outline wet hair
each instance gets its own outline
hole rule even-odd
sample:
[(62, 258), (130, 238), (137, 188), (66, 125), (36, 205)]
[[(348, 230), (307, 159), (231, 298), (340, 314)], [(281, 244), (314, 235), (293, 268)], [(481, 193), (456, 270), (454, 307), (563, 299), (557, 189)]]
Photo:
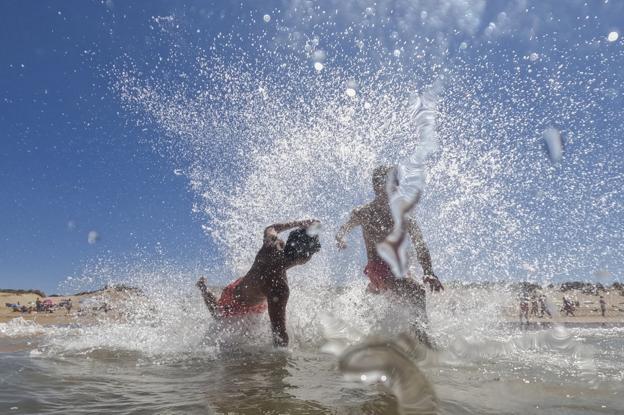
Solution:
[(378, 167), (373, 170), (372, 179), (373, 188), (376, 193), (380, 193), (386, 189), (388, 179), (388, 175), (396, 168), (393, 166), (382, 165)]
[(292, 260), (311, 257), (312, 255), (320, 250), (321, 246), (318, 235), (310, 236), (304, 228), (300, 228), (293, 230), (289, 235), (284, 250), (284, 255), (287, 259)]

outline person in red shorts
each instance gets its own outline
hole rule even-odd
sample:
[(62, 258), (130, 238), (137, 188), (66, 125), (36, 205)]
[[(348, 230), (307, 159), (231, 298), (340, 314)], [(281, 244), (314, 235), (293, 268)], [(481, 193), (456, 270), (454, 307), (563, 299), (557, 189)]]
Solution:
[[(353, 210), (347, 222), (341, 226), (336, 236), (337, 245), (340, 250), (346, 248), (345, 236), (358, 225), (362, 227), (368, 262), (363, 273), (368, 277), (369, 282), (367, 291), (375, 294), (384, 293), (390, 293), (398, 295), (402, 298), (406, 298), (418, 307), (421, 323), (427, 324), (425, 290), (417, 281), (409, 277), (405, 278), (398, 278), (393, 275), (390, 266), (379, 255), (377, 251), (377, 245), (385, 240), (393, 230), (394, 222), (390, 208), (387, 187), (389, 178), (392, 182), (390, 188), (398, 186), (398, 181), (395, 168), (387, 166), (380, 166), (374, 170), (372, 178), (373, 189), (375, 194), (374, 200)], [(432, 292), (443, 290), (443, 286), (433, 272), (431, 257), (421, 231), (414, 219), (410, 217), (407, 221), (407, 230), (424, 274), (423, 282), (429, 284)], [(430, 343), (425, 337), (424, 342)]]
[[(286, 307), (289, 296), (289, 289), (286, 271), (294, 266), (304, 264), (309, 261), (313, 254), (319, 251), (321, 246), (317, 236), (308, 234), (310, 226), (320, 223), (316, 220), (304, 220), (272, 225), (265, 229), (263, 243), (250, 269), (245, 276), (236, 280), (223, 289), (219, 300), (207, 289), (205, 277), (200, 278), (197, 285), (201, 292), (206, 306), (214, 318), (220, 319), (260, 313), (268, 310), (273, 336), (273, 342), (275, 346), (284, 347), (288, 346), (289, 339), (286, 329)], [(297, 228), (290, 233), (286, 242), (279, 238), (278, 234), (291, 228)]]

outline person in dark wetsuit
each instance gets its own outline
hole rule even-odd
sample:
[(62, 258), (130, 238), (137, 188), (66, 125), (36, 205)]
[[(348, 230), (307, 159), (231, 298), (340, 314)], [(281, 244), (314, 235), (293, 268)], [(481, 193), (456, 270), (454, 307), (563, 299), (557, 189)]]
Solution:
[[(304, 220), (272, 225), (264, 230), (263, 245), (256, 255), (254, 262), (246, 275), (225, 287), (219, 299), (208, 291), (205, 278), (200, 278), (197, 285), (201, 292), (205, 303), (212, 316), (219, 319), (263, 312), (268, 309), (273, 335), (273, 342), (275, 346), (284, 347), (288, 346), (289, 340), (286, 328), (286, 307), (289, 296), (289, 289), (286, 271), (294, 266), (304, 264), (309, 261), (313, 254), (319, 251), (321, 247), (317, 236), (308, 235), (309, 226), (320, 223), (316, 220)], [(297, 228), (290, 233), (286, 242), (280, 239), (278, 234), (291, 228)]]
[[(390, 266), (379, 255), (377, 251), (377, 245), (385, 240), (393, 230), (394, 222), (390, 208), (387, 189), (388, 179), (393, 180), (393, 187), (399, 186), (395, 168), (386, 166), (380, 166), (374, 170), (372, 180), (375, 196), (374, 200), (367, 204), (353, 210), (347, 222), (341, 227), (336, 235), (338, 249), (346, 248), (345, 236), (357, 226), (361, 226), (368, 259), (364, 272), (369, 279), (368, 291), (375, 294), (388, 292), (407, 299), (418, 307), (421, 323), (427, 324), (425, 289), (415, 280), (411, 278), (398, 278), (393, 275)], [(406, 227), (424, 274), (422, 282), (430, 284), (431, 291), (438, 291), (443, 290), (443, 286), (433, 272), (431, 257), (421, 231), (416, 222), (413, 218), (407, 218)], [(418, 334), (425, 343), (430, 342), (424, 333)]]

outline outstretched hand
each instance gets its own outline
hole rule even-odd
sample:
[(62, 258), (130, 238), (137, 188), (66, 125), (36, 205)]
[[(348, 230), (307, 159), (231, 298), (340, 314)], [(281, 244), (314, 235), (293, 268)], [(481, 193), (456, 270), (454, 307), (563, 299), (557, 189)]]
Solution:
[(309, 219), (301, 221), (301, 226), (305, 228), (308, 228), (314, 225), (319, 225), (320, 223), (320, 221), (316, 219)]
[(439, 281), (438, 277), (433, 274), (428, 274), (430, 275), (425, 275), (423, 278), (423, 282), (427, 284), (429, 284), (431, 292), (432, 291), (439, 292), (444, 290), (444, 288), (440, 281)]

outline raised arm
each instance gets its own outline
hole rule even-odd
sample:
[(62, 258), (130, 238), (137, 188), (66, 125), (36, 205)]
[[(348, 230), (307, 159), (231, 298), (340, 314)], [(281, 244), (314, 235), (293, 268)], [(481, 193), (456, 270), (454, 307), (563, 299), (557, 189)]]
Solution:
[(417, 258), (423, 270), (424, 276), (423, 281), (430, 284), (432, 290), (439, 291), (444, 289), (442, 285), (433, 271), (430, 252), (424, 240), (423, 235), (416, 221), (412, 218), (408, 218), (407, 223), (407, 230), (410, 236), (412, 243), (417, 255)]
[(362, 225), (360, 209), (359, 208), (352, 211), (347, 222), (342, 225), (339, 229), (335, 237), (336, 239), (338, 249), (345, 249), (346, 245), (345, 236), (349, 233), (356, 227)]
[(289, 296), (289, 287), (285, 282), (281, 282), (271, 288), (268, 294), (267, 298), (269, 318), (270, 318), (273, 338), (273, 344), (277, 347), (288, 347), (289, 339), (286, 327), (286, 307)]

